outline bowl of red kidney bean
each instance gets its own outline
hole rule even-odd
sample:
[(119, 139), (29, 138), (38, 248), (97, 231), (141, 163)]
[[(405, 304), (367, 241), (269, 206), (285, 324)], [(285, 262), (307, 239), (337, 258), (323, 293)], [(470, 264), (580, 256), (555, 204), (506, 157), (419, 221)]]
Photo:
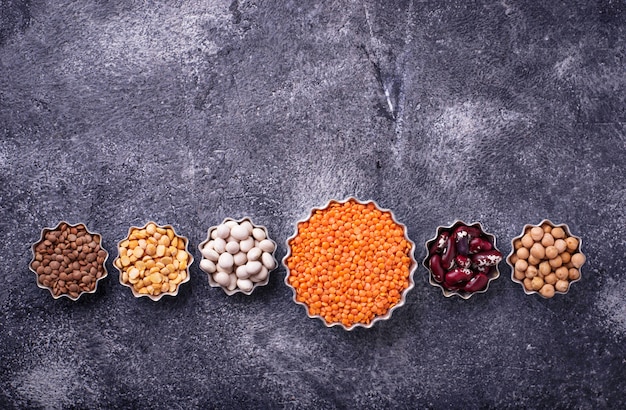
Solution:
[(496, 247), (496, 240), (495, 236), (486, 232), (478, 222), (469, 224), (457, 219), (451, 226), (438, 226), (435, 237), (426, 242), (427, 255), (423, 262), (423, 264), (429, 272), (429, 284), (441, 288), (445, 297), (458, 296), (466, 300), (476, 293), (483, 293), (487, 291), (491, 281), (496, 279), (500, 276), (498, 265), (502, 260), (502, 254)]

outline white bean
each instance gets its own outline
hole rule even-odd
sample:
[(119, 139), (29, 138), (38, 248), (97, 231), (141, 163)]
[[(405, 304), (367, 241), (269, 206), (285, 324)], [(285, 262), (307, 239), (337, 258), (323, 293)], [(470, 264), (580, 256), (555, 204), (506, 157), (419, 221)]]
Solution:
[(225, 250), (226, 241), (224, 239), (217, 237), (213, 242), (213, 246), (216, 251), (221, 254), (221, 252), (222, 254)]
[(251, 280), (254, 282), (261, 282), (265, 280), (268, 276), (269, 272), (268, 269), (263, 266), (261, 270), (258, 274), (255, 275), (250, 277), (250, 281)]
[(225, 224), (220, 224), (215, 230), (216, 232), (216, 236), (221, 238), (224, 239), (228, 238), (229, 235), (230, 237), (230, 228)]
[(242, 252), (238, 252), (233, 256), (234, 262), (235, 265), (238, 266), (245, 265), (248, 259), (246, 253)]
[(246, 265), (246, 269), (250, 275), (255, 275), (261, 271), (262, 266), (263, 266), (261, 262), (257, 261), (248, 261)]
[(236, 239), (240, 241), (247, 239), (249, 237), (249, 233), (245, 226), (239, 225), (238, 225), (231, 228), (231, 235)]
[(208, 259), (202, 259), (200, 263), (200, 268), (204, 271), (208, 273), (213, 273), (217, 270), (216, 266), (214, 262)]
[(253, 230), (253, 226), (252, 225), (249, 221), (245, 220), (247, 221), (243, 221), (240, 225), (244, 228), (245, 228), (248, 233), (248, 236), (252, 234)]
[(237, 278), (235, 274), (233, 273), (229, 275), (230, 282), (227, 288), (227, 289), (232, 291), (233, 290), (237, 287)]
[(205, 246), (201, 252), (204, 258), (208, 259), (214, 262), (218, 261), (219, 255), (213, 248), (212, 248)]
[(266, 239), (266, 235), (265, 231), (261, 228), (254, 228), (252, 231), (252, 235), (256, 241), (261, 241), (265, 239)]
[(217, 264), (216, 267), (218, 272), (224, 272), (228, 274), (232, 273), (233, 271), (233, 266), (225, 268)]
[(221, 286), (227, 287), (230, 283), (230, 276), (228, 273), (222, 272), (217, 272), (213, 277), (214, 281), (216, 282)]
[(239, 243), (238, 241), (230, 241), (226, 243), (225, 250), (229, 253), (233, 255), (239, 252), (240, 248)]
[(247, 252), (254, 247), (255, 243), (254, 238), (250, 237), (249, 237), (246, 239), (241, 241), (239, 245), (240, 245), (240, 250), (243, 252)]
[(247, 279), (238, 279), (236, 283), (237, 287), (246, 292), (252, 290), (253, 286), (253, 282)]
[(263, 239), (265, 240), (260, 241), (258, 245), (259, 248), (265, 252), (269, 252), (270, 253), (274, 251), (275, 250), (275, 246), (274, 242), (268, 239)]
[(217, 231), (218, 230), (214, 229), (210, 232), (210, 235), (209, 235), (211, 239), (213, 239), (217, 238)]
[(226, 225), (231, 229), (235, 226), (239, 225), (238, 224), (237, 222), (233, 220), (228, 220), (230, 221), (226, 221), (225, 224)]
[(221, 268), (226, 269), (231, 268), (232, 270), (233, 262), (234, 262), (233, 257), (230, 253), (222, 253), (219, 257), (218, 264)]
[(249, 261), (254, 260), (259, 260), (263, 252), (262, 250), (256, 247), (254, 247), (248, 251), (246, 255), (247, 255), (247, 258)]
[(244, 266), (239, 266), (236, 268), (236, 272), (235, 272), (238, 278), (245, 279), (249, 278), (250, 276), (250, 275), (247, 271), (245, 264)]
[(263, 252), (261, 259), (264, 267), (271, 271), (272, 270), (276, 267), (276, 262), (274, 258), (271, 254), (267, 252)]

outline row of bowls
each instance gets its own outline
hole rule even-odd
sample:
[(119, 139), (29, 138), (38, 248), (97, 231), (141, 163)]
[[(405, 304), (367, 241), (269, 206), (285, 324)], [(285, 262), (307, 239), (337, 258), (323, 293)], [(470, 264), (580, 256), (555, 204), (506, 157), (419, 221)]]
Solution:
[[(414, 273), (417, 268), (417, 264), (414, 255), (415, 245), (408, 237), (406, 226), (397, 221), (392, 211), (379, 207), (375, 201), (360, 201), (351, 197), (342, 201), (331, 200), (324, 206), (317, 208), (313, 208), (306, 219), (298, 221), (295, 233), (287, 239), (287, 253), (283, 259), (283, 265), (286, 269), (285, 284), (292, 289), (294, 302), (304, 305), (308, 312), (308, 307), (303, 303), (296, 301), (296, 291), (288, 282), (290, 272), (285, 262), (291, 253), (289, 242), (298, 235), (297, 227), (301, 223), (305, 222), (316, 212), (327, 208), (333, 203), (343, 203), (347, 201), (352, 201), (362, 204), (373, 203), (379, 210), (390, 213), (394, 221), (403, 228), (405, 236), (413, 248), (410, 253), (411, 264), (410, 269), (410, 284), (403, 293), (400, 302), (385, 315), (377, 318), (367, 325), (358, 324), (347, 328), (339, 323), (327, 323), (317, 315), (328, 326), (338, 325), (348, 330), (358, 326), (369, 328), (377, 321), (387, 319), (391, 316), (391, 312), (405, 303), (407, 292), (414, 287)], [(435, 281), (428, 265), (429, 251), (430, 247), (443, 230), (449, 230), (461, 224), (477, 227), (493, 240), (493, 248), (497, 249), (495, 236), (486, 232), (478, 222), (468, 224), (457, 219), (450, 226), (437, 226), (436, 235), (426, 242), (427, 255), (423, 262), (423, 266), (429, 271), (429, 284), (440, 288), (445, 297), (458, 296), (466, 300), (475, 293), (483, 293), (487, 291), (490, 282), (498, 278), (500, 274), (497, 266), (489, 276), (489, 282), (483, 290), (472, 293), (448, 290)], [(155, 301), (159, 300), (164, 295), (176, 296), (181, 285), (190, 280), (189, 269), (194, 259), (188, 248), (189, 242), (186, 237), (176, 235), (185, 241), (185, 250), (189, 255), (186, 278), (179, 285), (174, 292), (168, 292), (157, 295), (140, 294), (129, 284), (122, 282), (122, 271), (114, 265), (119, 272), (119, 280), (122, 285), (130, 288), (136, 298), (145, 296)], [(256, 287), (266, 285), (269, 280), (269, 274), (265, 280), (255, 283), (253, 289), (245, 292), (239, 289), (229, 290), (214, 281), (208, 273), (210, 287), (221, 287), (229, 296), (238, 293), (251, 294)], [(32, 245), (33, 258), (28, 268), (37, 275), (31, 264), (35, 259), (35, 248), (44, 241), (47, 233), (56, 230), (61, 224), (65, 223), (71, 226), (86, 225), (78, 223), (73, 225), (61, 220), (56, 227), (42, 229), (40, 240)], [(106, 265), (103, 274), (98, 280), (92, 291), (80, 293), (76, 299), (67, 294), (54, 295), (51, 289), (37, 282), (38, 286), (43, 289), (48, 289), (55, 299), (66, 297), (72, 300), (76, 300), (84, 293), (96, 293), (97, 285), (100, 280), (107, 276)], [(544, 218), (538, 225), (548, 224), (562, 227), (568, 235), (577, 239), (581, 246), (582, 242), (581, 238), (572, 234), (567, 224), (556, 224)], [(513, 244), (515, 240), (519, 239), (521, 235), (512, 239), (511, 244), (511, 254), (506, 259), (506, 263), (511, 267), (511, 280), (517, 283), (522, 283), (513, 276), (514, 267), (509, 260), (515, 251)], [(142, 227), (133, 226), (129, 228), (127, 238), (134, 229), (142, 229), (152, 223), (160, 227), (175, 230), (171, 225), (159, 225), (153, 222), (148, 222)], [(266, 227), (253, 224), (249, 217), (235, 221), (239, 223), (247, 221), (253, 225), (264, 230), (267, 238), (271, 240)], [(200, 251), (210, 238), (210, 234), (218, 226), (213, 226), (207, 230), (207, 239), (197, 246)], [(535, 291), (529, 291), (522, 286), (526, 294), (540, 294)], [(235, 220), (231, 218), (226, 218), (222, 223)], [(120, 245), (126, 238), (118, 242), (118, 250)], [(531, 225), (525, 225), (523, 232)], [(88, 231), (92, 236), (99, 235)], [(273, 251), (271, 257), (276, 258)], [(556, 292), (564, 294), (568, 292)]]

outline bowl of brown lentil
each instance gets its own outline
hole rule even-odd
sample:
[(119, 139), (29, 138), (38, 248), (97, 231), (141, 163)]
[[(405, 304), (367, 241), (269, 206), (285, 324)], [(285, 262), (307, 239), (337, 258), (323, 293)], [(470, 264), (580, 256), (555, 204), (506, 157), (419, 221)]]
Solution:
[(312, 209), (306, 219), (297, 222), (295, 232), (286, 242), (287, 252), (283, 260), (286, 271), (285, 283), (292, 291), (294, 302), (305, 307), (308, 317), (320, 319), (327, 327), (338, 326), (348, 331), (359, 327), (370, 328), (377, 322), (389, 319), (394, 311), (405, 304), (407, 294), (414, 286), (413, 276), (417, 266), (413, 253), (416, 245), (408, 238), (406, 227), (398, 222), (391, 211), (380, 207), (373, 201), (361, 201), (350, 197), (342, 201), (333, 199), (322, 207)]
[(62, 221), (52, 228), (47, 227), (42, 229), (39, 240), (31, 246), (33, 258), (29, 264), (29, 269), (36, 274), (38, 287), (49, 290), (54, 299), (66, 297), (74, 301), (78, 300), (84, 293), (95, 293), (99, 282), (108, 275), (105, 264), (109, 254), (102, 247), (102, 238), (100, 234), (89, 231), (84, 223), (72, 224), (66, 221)]
[(129, 287), (135, 297), (147, 297), (156, 302), (166, 295), (173, 296), (177, 295), (181, 284), (190, 281), (189, 268), (193, 262), (193, 256), (188, 250), (189, 240), (185, 237), (177, 234), (171, 225), (159, 225), (151, 220), (142, 227), (133, 226), (129, 228), (127, 236), (118, 243), (118, 256), (114, 261), (114, 265), (119, 272), (119, 282), (124, 286)]
[(557, 294), (568, 294), (571, 284), (581, 280), (581, 268), (587, 257), (581, 252), (582, 238), (572, 234), (567, 224), (556, 224), (548, 219), (544, 219), (537, 225), (525, 224), (520, 235), (511, 240), (511, 252), (506, 259), (507, 264), (511, 267), (511, 280), (520, 284), (527, 295), (538, 294), (542, 297), (548, 299), (553, 297)]

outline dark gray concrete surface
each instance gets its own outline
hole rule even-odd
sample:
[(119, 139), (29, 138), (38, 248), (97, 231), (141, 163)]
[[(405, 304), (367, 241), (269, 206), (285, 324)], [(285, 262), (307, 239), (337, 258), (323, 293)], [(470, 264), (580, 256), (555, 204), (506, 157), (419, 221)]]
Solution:
[[(626, 209), (626, 3), (622, 0), (585, 1), (279, 1), (78, 1), (6, 0), (0, 6), (0, 408), (260, 408), (623, 408), (626, 404), (626, 277), (624, 273)], [(303, 308), (292, 302), (283, 267), (273, 272), (269, 284), (247, 297), (213, 289), (197, 266), (198, 247), (208, 228), (226, 217), (248, 217), (266, 226), (279, 245), (277, 257), (285, 256), (287, 238), (311, 207), (352, 195), (393, 210), (417, 244), (416, 259), (424, 259), (423, 245), (439, 225), (458, 219), (482, 222), (505, 254), (524, 225), (546, 218), (570, 225), (588, 257), (582, 280), (550, 301), (524, 294), (505, 264), (487, 292), (466, 300), (448, 299), (428, 283), (425, 268), (419, 267), (406, 305), (375, 327), (347, 332), (307, 318)], [(190, 239), (197, 262), (178, 297), (154, 302), (136, 299), (119, 283), (111, 262), (129, 226), (151, 220), (171, 224)], [(37, 285), (27, 266), (41, 229), (63, 220), (81, 222), (103, 235), (110, 274), (95, 293), (77, 301), (55, 300)]]

